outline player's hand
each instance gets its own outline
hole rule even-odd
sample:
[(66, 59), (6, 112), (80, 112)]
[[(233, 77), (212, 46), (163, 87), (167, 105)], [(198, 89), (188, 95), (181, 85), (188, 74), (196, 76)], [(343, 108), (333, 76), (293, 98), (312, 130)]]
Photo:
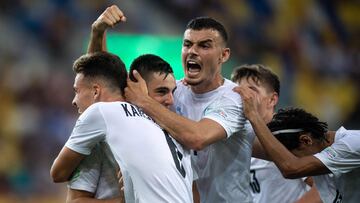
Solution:
[(135, 69), (133, 72), (133, 75), (137, 82), (132, 81), (129, 77), (127, 80), (127, 86), (125, 89), (125, 97), (127, 101), (140, 107), (142, 107), (143, 102), (149, 97), (148, 95), (148, 91), (147, 86), (145, 81), (141, 76)]
[(110, 27), (114, 27), (117, 23), (126, 21), (126, 18), (122, 11), (115, 5), (111, 5), (113, 6), (108, 7), (98, 18), (92, 25), (92, 30), (95, 32), (101, 33), (105, 32), (106, 29)]
[(119, 170), (117, 174), (118, 181), (120, 193), (119, 202), (123, 203), (125, 202), (124, 187), (123, 177), (121, 171)]
[(255, 91), (248, 87), (242, 86), (238, 86), (234, 88), (233, 89), (233, 90), (241, 95), (243, 107), (243, 111), (246, 117), (250, 120), (255, 117), (260, 116), (259, 109), (258, 107), (260, 104), (261, 103), (257, 93)]

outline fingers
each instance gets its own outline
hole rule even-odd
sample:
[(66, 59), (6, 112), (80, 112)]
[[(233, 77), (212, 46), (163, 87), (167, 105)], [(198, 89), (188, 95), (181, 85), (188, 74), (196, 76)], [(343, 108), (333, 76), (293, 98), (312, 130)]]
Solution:
[(123, 13), (116, 5), (112, 5), (112, 6), (107, 8), (99, 17), (95, 22), (94, 25), (97, 28), (102, 29), (106, 29), (106, 27), (114, 27), (117, 23), (126, 21), (126, 18)]
[(118, 14), (117, 16), (119, 17), (118, 21), (119, 20), (123, 22), (126, 22), (126, 17), (123, 13), (116, 5), (112, 5), (111, 8), (113, 11), (113, 12)]
[(134, 71), (132, 72), (135, 79), (139, 82), (145, 82), (143, 78), (141, 76), (136, 70), (132, 70)]
[(119, 170), (117, 174), (117, 178), (120, 179), (122, 178), (122, 174), (120, 170)]

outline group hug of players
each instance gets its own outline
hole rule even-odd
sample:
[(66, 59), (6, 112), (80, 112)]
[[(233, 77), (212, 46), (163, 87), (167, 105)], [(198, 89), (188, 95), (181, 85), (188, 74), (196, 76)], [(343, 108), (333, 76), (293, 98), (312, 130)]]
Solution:
[(92, 25), (90, 41), (87, 54), (83, 55), (74, 62), (73, 69), (76, 74), (74, 84), (75, 97), (72, 103), (78, 110), (80, 114), (72, 133), (52, 165), (50, 173), (55, 183), (68, 181), (67, 202), (141, 202), (156, 203), (160, 202), (179, 203), (201, 202), (206, 203), (289, 202), (360, 202), (360, 192), (355, 191), (360, 184), (360, 131), (341, 128), (335, 131), (327, 130), (327, 124), (305, 110), (293, 107), (274, 111), (280, 95), (280, 83), (278, 77), (266, 65), (257, 64), (235, 67), (230, 81), (221, 75), (221, 66), (230, 58), (230, 50), (227, 45), (228, 36), (224, 27), (221, 23), (210, 17), (198, 17), (189, 21), (184, 31), (181, 58), (185, 75), (182, 80), (176, 81), (171, 66), (159, 56), (148, 54), (142, 55), (133, 60), (128, 74), (121, 59), (105, 50), (105, 33), (107, 29), (126, 22), (126, 16), (116, 5), (107, 8)]

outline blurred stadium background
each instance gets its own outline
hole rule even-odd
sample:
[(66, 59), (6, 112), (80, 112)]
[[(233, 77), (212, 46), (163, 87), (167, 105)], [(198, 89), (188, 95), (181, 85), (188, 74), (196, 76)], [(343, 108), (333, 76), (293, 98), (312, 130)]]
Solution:
[[(280, 76), (282, 84), (280, 107), (293, 106), (300, 106), (314, 113), (329, 123), (331, 129), (336, 129), (342, 125), (347, 128), (360, 129), (360, 52), (360, 2), (356, 0), (158, 0), (129, 0), (125, 1), (91, 0), (0, 0), (0, 174), (0, 202), (64, 202), (66, 188), (64, 184), (53, 184), (49, 176), (49, 167), (69, 135), (78, 115), (71, 105), (73, 95), (72, 86), (74, 75), (71, 69), (73, 61), (85, 52), (91, 24), (107, 6), (116, 3), (125, 13), (129, 21), (112, 30), (115, 42), (118, 33), (129, 35), (145, 35), (165, 37), (181, 37), (188, 20), (196, 16), (205, 15), (211, 16), (223, 22), (227, 27), (230, 37), (230, 46), (232, 50), (231, 62), (227, 63), (223, 69), (224, 75), (228, 77), (235, 66), (243, 64), (260, 63), (268, 65)], [(179, 48), (168, 48), (167, 52), (174, 53), (174, 58), (180, 62)], [(126, 50), (132, 46), (131, 42), (119, 49)], [(116, 51), (117, 47), (113, 46), (110, 50)]]

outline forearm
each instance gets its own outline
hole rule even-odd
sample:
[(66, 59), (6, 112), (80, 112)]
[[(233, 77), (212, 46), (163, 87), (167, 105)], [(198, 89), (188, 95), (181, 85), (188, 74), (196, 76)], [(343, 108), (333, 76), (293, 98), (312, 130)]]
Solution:
[(176, 139), (178, 142), (191, 149), (200, 149), (204, 147), (209, 140), (207, 140), (206, 135), (207, 134), (205, 129), (202, 129), (198, 122), (193, 121), (168, 110), (168, 109), (149, 97), (147, 98), (145, 103), (144, 101), (141, 107), (145, 112), (147, 114), (151, 117), (163, 128), (170, 133), (172, 137)]
[(284, 175), (287, 176), (295, 169), (298, 161), (298, 158), (285, 148), (285, 146), (280, 143), (272, 134), (265, 123), (265, 121), (259, 116), (253, 116), (249, 118), (256, 135), (266, 153), (269, 157), (277, 166)]
[(254, 157), (260, 159), (271, 161), (265, 150), (263, 148), (260, 142), (256, 136), (255, 138), (252, 149), (252, 157)]
[(103, 31), (96, 30), (95, 28), (92, 28), (87, 53), (92, 53), (102, 51), (106, 51), (106, 34), (105, 30)]
[(54, 182), (63, 182), (68, 181), (74, 171), (81, 161), (85, 156), (69, 149), (67, 147), (63, 147), (63, 148), (56, 159), (55, 159), (50, 171), (50, 174)]

